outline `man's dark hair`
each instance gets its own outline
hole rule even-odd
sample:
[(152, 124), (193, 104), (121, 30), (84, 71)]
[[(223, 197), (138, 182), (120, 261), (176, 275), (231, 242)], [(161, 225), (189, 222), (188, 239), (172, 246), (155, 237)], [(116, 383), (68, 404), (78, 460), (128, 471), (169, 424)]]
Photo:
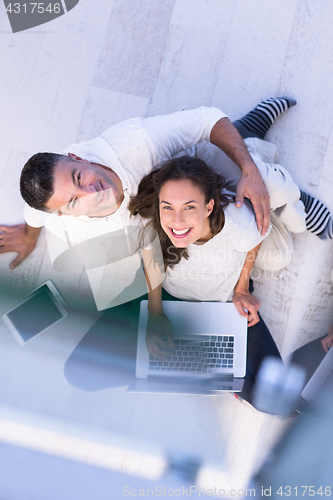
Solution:
[(25, 165), (21, 173), (20, 184), (20, 190), (23, 198), (32, 208), (43, 211), (48, 211), (46, 204), (54, 193), (54, 168), (57, 163), (65, 163), (73, 160), (67, 156), (53, 153), (37, 153), (30, 158)]

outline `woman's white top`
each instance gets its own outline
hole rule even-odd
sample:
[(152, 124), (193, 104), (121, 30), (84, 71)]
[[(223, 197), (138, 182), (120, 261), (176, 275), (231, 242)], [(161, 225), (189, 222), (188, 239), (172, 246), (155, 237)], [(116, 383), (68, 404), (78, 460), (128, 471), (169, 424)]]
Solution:
[(182, 258), (180, 262), (172, 269), (168, 267), (163, 283), (163, 288), (173, 296), (187, 300), (212, 301), (220, 301), (225, 302), (233, 297), (233, 290), (238, 280), (248, 252), (259, 244), (266, 236), (262, 236), (257, 228), (255, 217), (252, 207), (245, 202), (239, 209), (232, 202), (225, 210), (225, 224), (221, 232), (202, 245), (192, 244), (188, 246), (189, 259)]

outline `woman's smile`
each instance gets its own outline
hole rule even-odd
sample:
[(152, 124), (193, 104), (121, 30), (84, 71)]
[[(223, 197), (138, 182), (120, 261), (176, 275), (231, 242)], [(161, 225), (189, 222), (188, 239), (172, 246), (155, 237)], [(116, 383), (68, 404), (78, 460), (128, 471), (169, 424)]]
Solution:
[(192, 228), (181, 229), (169, 228), (172, 234), (175, 238), (183, 238), (187, 236), (192, 229)]

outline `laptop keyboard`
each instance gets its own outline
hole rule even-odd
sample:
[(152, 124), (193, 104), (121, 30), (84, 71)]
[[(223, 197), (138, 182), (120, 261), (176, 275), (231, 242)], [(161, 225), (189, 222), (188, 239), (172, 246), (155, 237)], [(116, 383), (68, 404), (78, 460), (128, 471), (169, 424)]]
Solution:
[(234, 336), (207, 336), (207, 341), (196, 341), (184, 339), (174, 339), (174, 348), (167, 357), (163, 361), (150, 355), (149, 360), (149, 371), (165, 371), (198, 372), (202, 373), (215, 372), (220, 368), (233, 368), (234, 344)]

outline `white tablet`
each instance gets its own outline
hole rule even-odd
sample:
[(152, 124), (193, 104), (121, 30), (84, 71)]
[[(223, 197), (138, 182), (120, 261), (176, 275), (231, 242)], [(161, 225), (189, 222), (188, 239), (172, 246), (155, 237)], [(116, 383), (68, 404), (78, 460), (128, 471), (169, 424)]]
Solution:
[(24, 345), (29, 342), (48, 329), (56, 324), (68, 315), (64, 300), (52, 282), (48, 280), (30, 293), (25, 300), (6, 313), (2, 315), (4, 321), (20, 345)]

